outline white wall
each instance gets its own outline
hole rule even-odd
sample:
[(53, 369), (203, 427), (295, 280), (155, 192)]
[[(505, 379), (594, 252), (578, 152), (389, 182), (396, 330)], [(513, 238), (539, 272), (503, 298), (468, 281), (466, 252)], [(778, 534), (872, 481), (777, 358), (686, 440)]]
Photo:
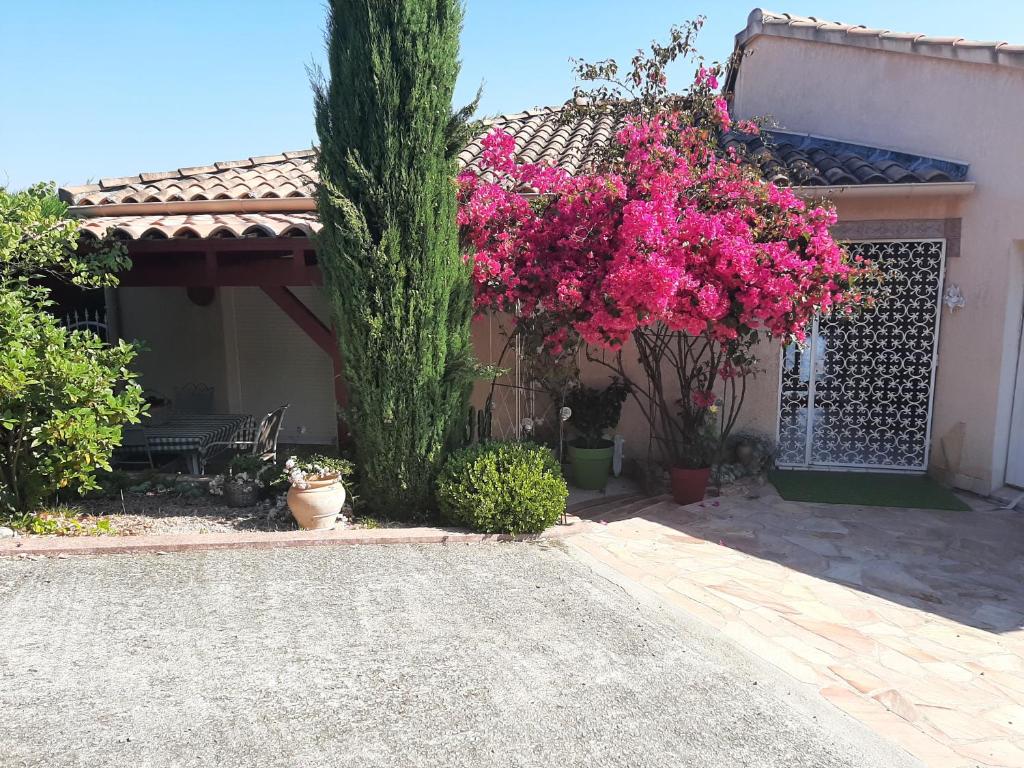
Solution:
[[(223, 353), (227, 369), (229, 403), (233, 412), (250, 413), (260, 416), (283, 404), (289, 404), (281, 437), (282, 442), (331, 444), (337, 437), (332, 360), (275, 304), (258, 288), (221, 288), (224, 329)], [(326, 302), (316, 287), (296, 287), (290, 289), (319, 317), (326, 322), (329, 314)]]
[[(216, 411), (252, 414), (258, 419), (281, 404), (289, 404), (281, 437), (283, 442), (328, 444), (337, 441), (332, 361), (280, 308), (258, 288), (219, 288), (212, 304), (203, 308), (189, 301), (184, 288), (119, 288), (122, 337), (142, 339), (150, 349), (140, 355), (136, 366), (145, 388), (173, 398), (175, 387), (193, 382), (214, 386)], [(329, 309), (318, 288), (298, 287), (291, 289), (321, 320), (329, 325)]]
[(215, 409), (228, 410), (227, 380), (223, 352), (224, 345), (221, 315), (221, 301), (219, 295), (210, 306), (201, 307), (190, 301), (184, 288), (119, 288), (121, 336), (128, 340), (139, 339), (149, 348), (138, 356), (134, 368), (141, 373), (140, 382), (145, 389), (173, 399), (175, 387), (190, 384), (205, 384), (214, 388)]

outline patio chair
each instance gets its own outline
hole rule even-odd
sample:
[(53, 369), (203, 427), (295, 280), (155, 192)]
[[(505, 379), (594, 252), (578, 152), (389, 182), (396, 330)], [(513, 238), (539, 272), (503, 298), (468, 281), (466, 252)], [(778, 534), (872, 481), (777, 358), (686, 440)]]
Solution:
[(214, 410), (214, 387), (200, 383), (188, 383), (174, 388), (172, 404), (175, 412), (179, 414), (210, 415)]
[(250, 422), (249, 428), (239, 433), (233, 441), (209, 443), (205, 446), (200, 456), (199, 470), (201, 474), (205, 474), (205, 464), (211, 456), (222, 451), (234, 449), (241, 453), (247, 452), (259, 457), (264, 461), (276, 461), (278, 441), (285, 413), (289, 406), (285, 404), (264, 416), (257, 428), (253, 429)]

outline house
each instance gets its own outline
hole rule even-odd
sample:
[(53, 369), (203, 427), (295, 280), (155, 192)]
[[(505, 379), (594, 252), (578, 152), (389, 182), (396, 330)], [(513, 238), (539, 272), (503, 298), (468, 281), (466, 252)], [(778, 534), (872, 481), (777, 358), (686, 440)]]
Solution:
[[(885, 263), (892, 276), (883, 310), (841, 326), (824, 320), (816, 325), (807, 348), (762, 349), (765, 366), (748, 397), (745, 426), (779, 437), (781, 462), (785, 465), (937, 472), (959, 487), (986, 493), (1007, 483), (1024, 487), (1024, 375), (1018, 376), (1024, 285), (1024, 186), (1018, 179), (1024, 148), (1024, 47), (904, 34), (755, 10), (735, 41), (743, 55), (729, 73), (727, 87), (736, 117), (771, 116), (775, 126), (763, 138), (733, 137), (767, 177), (810, 199), (825, 196), (836, 202), (840, 218), (835, 232), (855, 250)], [(144, 339), (151, 350), (138, 359), (145, 387), (167, 394), (182, 385), (199, 382), (212, 386), (217, 410), (262, 414), (282, 402), (291, 403), (284, 441), (330, 443), (336, 436), (336, 406), (345, 404), (343, 364), (337, 355), (311, 237), (317, 230), (313, 149), (159, 173), (146, 173), (60, 190), (89, 234), (100, 235), (110, 229), (124, 240), (135, 266), (107, 296), (108, 321), (118, 336)], [(557, 109), (535, 109), (491, 121), (514, 135), (521, 158), (558, 164), (571, 172), (584, 165), (613, 136), (615, 125), (588, 120), (562, 125)], [(513, 432), (538, 409), (530, 390), (512, 386), (500, 392), (495, 432)], [(480, 318), (473, 328), (480, 358), (494, 361), (504, 346), (496, 318)], [(627, 407), (620, 429), (633, 456), (647, 452), (646, 423)], [(462, 166), (475, 168), (482, 152), (478, 139), (459, 155)], [(481, 384), (475, 397), (479, 405), (490, 387)]]

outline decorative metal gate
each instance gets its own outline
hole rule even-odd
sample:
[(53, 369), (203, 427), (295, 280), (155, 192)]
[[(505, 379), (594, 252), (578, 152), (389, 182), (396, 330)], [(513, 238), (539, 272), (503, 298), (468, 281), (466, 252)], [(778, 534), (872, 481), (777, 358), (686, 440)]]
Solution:
[(872, 260), (884, 275), (878, 304), (856, 316), (823, 317), (815, 321), (807, 344), (788, 346), (782, 356), (778, 463), (783, 466), (821, 466), (919, 471), (927, 468), (934, 378), (945, 249), (945, 240), (902, 240), (847, 243), (850, 253)]

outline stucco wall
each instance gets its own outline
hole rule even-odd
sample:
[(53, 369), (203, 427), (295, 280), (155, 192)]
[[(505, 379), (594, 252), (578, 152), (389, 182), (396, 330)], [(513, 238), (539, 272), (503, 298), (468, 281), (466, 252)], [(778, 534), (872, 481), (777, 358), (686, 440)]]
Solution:
[(203, 384), (214, 388), (215, 408), (226, 411), (228, 405), (223, 330), (221, 319), (221, 301), (218, 295), (210, 306), (201, 307), (190, 301), (184, 288), (119, 288), (121, 337), (143, 341), (147, 349), (139, 354), (134, 367), (140, 374), (140, 382), (145, 389), (173, 399), (175, 388), (188, 384)]
[(1024, 140), (1024, 72), (1015, 69), (764, 36), (752, 40), (737, 79), (733, 110), (738, 117), (771, 115), (784, 129), (970, 163), (969, 179), (977, 183), (975, 193), (961, 200), (915, 198), (837, 201), (841, 220), (963, 217), (961, 257), (947, 260), (946, 285), (959, 284), (966, 299), (966, 308), (955, 313), (943, 309), (935, 399), (932, 454), (935, 469), (948, 470), (949, 479), (962, 487), (985, 492), (1003, 483), (1019, 340), (1024, 266), (1014, 241), (1024, 238), (1024, 181), (1021, 177)]
[[(229, 399), (232, 411), (260, 416), (285, 403), (289, 404), (280, 439), (285, 442), (323, 444), (333, 443), (337, 437), (332, 364), (330, 358), (275, 304), (259, 288), (221, 288), (223, 296), (225, 341), (224, 351), (229, 385)], [(329, 314), (326, 302), (318, 288), (296, 287), (289, 289), (325, 322)]]
[[(216, 411), (254, 414), (258, 419), (281, 404), (289, 403), (281, 438), (283, 442), (326, 444), (337, 440), (332, 363), (326, 354), (258, 288), (220, 288), (212, 304), (201, 308), (188, 299), (185, 288), (118, 288), (123, 337), (143, 340), (149, 349), (139, 356), (137, 367), (144, 387), (173, 398), (175, 387), (194, 382), (214, 386)], [(328, 305), (316, 287), (296, 287), (291, 290), (325, 323), (329, 315)]]

